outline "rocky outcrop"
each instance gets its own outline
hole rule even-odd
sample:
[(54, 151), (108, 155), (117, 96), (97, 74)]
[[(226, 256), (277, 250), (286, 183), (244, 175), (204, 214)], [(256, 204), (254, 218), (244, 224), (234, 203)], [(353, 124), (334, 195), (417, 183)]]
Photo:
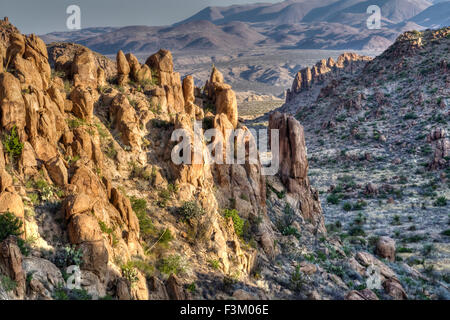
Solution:
[(126, 53), (126, 58), (130, 67), (130, 75), (132, 80), (139, 83), (148, 83), (152, 81), (152, 73), (150, 68), (145, 64), (141, 65), (138, 60), (132, 53), (128, 53), (127, 55)]
[(141, 143), (141, 138), (139, 133), (138, 120), (135, 110), (129, 103), (128, 98), (124, 95), (118, 95), (113, 100), (109, 111), (109, 115), (114, 128), (120, 133), (121, 140), (124, 144), (133, 148), (139, 150)]
[(19, 299), (23, 299), (25, 295), (26, 285), (26, 276), (23, 270), (22, 265), (22, 255), (16, 241), (16, 238), (11, 236), (0, 243), (0, 272), (10, 278), (16, 285), (14, 289), (13, 288), (15, 294)]
[(270, 130), (279, 130), (279, 176), (289, 192), (293, 194), (299, 201), (300, 209), (304, 218), (313, 222), (321, 232), (325, 232), (321, 206), (318, 196), (318, 192), (311, 187), (308, 176), (308, 168), (307, 151), (305, 141), (303, 127), (294, 117), (278, 112), (270, 114), (269, 125), (269, 137), (270, 135)]
[(225, 114), (232, 125), (236, 129), (238, 122), (238, 116), (237, 103), (236, 96), (230, 85), (224, 83), (224, 79), (222, 74), (217, 68), (213, 67), (209, 81), (206, 82), (205, 86), (205, 90), (204, 94), (208, 97), (215, 106), (216, 114)]
[[(68, 43), (56, 42), (48, 45), (49, 64), (56, 71), (64, 74), (65, 77), (73, 78), (74, 74), (84, 74), (84, 76), (88, 76), (88, 80), (93, 80), (96, 76), (98, 84), (102, 85), (102, 73), (104, 80), (115, 77), (117, 73), (116, 63), (102, 55), (93, 52), (89, 49), (78, 44)], [(77, 63), (84, 61), (89, 65), (83, 66)], [(91, 59), (93, 59), (95, 67), (91, 65)], [(82, 70), (78, 71), (80, 69), (84, 69), (88, 72), (83, 72)], [(96, 84), (92, 82), (91, 84), (96, 88)], [(90, 52), (90, 54), (86, 54), (86, 52)], [(76, 64), (74, 60), (78, 61)], [(96, 71), (97, 76), (94, 75)]]
[(427, 142), (433, 146), (434, 150), (433, 158), (429, 164), (429, 169), (433, 170), (445, 167), (448, 162), (447, 158), (450, 154), (450, 141), (447, 137), (447, 133), (445, 129), (441, 128), (434, 128), (427, 137)]
[(338, 57), (337, 61), (331, 58), (325, 60), (324, 58), (311, 68), (307, 67), (299, 71), (296, 75), (294, 81), (290, 90), (287, 91), (286, 102), (293, 100), (296, 95), (304, 91), (310, 90), (313, 85), (323, 85), (341, 74), (345, 72), (353, 73), (357, 68), (361, 68), (366, 62), (372, 60), (372, 58), (365, 56), (361, 56), (354, 53), (344, 53)]
[(145, 63), (148, 67), (156, 73), (157, 83), (165, 90), (168, 108), (169, 113), (174, 114), (184, 112), (184, 100), (180, 76), (178, 72), (174, 72), (172, 55), (170, 51), (161, 49), (161, 50), (147, 59)]
[(388, 260), (392, 262), (395, 261), (395, 253), (396, 251), (395, 240), (392, 239), (388, 237), (380, 237), (377, 242), (375, 250), (377, 255)]
[(129, 79), (130, 67), (128, 63), (127, 59), (122, 51), (120, 49), (117, 54), (116, 58), (117, 66), (117, 70), (118, 76), (117, 81), (120, 86), (122, 86), (128, 83)]

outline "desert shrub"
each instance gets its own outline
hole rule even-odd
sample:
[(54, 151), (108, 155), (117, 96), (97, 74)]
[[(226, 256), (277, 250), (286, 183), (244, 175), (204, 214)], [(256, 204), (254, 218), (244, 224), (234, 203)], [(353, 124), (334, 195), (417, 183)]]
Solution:
[(9, 292), (15, 290), (17, 286), (17, 283), (9, 277), (5, 275), (0, 275), (0, 283), (3, 288), (6, 292)]
[(195, 201), (188, 201), (183, 203), (183, 204), (179, 209), (179, 213), (182, 217), (182, 218), (186, 220), (197, 219), (204, 215), (205, 214), (205, 210)]
[(15, 127), (14, 125), (9, 134), (4, 136), (3, 140), (3, 144), (5, 151), (9, 157), (13, 159), (19, 157), (22, 153), (22, 152), (24, 145), (20, 140), (19, 136), (18, 135), (16, 125)]
[(282, 232), (283, 235), (286, 236), (293, 235), (298, 238), (301, 236), (299, 232), (296, 228), (292, 226), (287, 226)]
[(349, 234), (351, 236), (365, 236), (366, 234), (364, 230), (361, 226), (357, 225), (350, 227)]
[(434, 207), (435, 206), (443, 207), (447, 205), (447, 200), (445, 196), (440, 196), (442, 197), (438, 197), (434, 203)]
[(140, 228), (141, 235), (145, 238), (150, 236), (154, 231), (154, 226), (149, 216), (148, 215), (147, 202), (145, 199), (132, 196), (130, 199), (133, 211), (134, 211), (138, 219)]
[(300, 266), (296, 266), (296, 268), (294, 272), (291, 276), (290, 282), (292, 290), (301, 290), (305, 283), (305, 280), (300, 270)]
[(92, 300), (92, 296), (84, 289), (70, 289), (66, 288), (61, 285), (56, 288), (55, 289), (52, 294), (53, 299), (58, 300)]
[(9, 212), (0, 215), (0, 242), (1, 242), (11, 235), (17, 237), (21, 235), (22, 233), (22, 226), (23, 224), (21, 220), (13, 214)]
[(136, 163), (136, 162), (133, 161), (129, 163), (130, 173), (130, 179), (136, 178), (146, 180), (150, 180), (151, 176), (151, 173), (143, 167)]
[(83, 260), (83, 253), (81, 249), (76, 249), (75, 245), (71, 246), (70, 245), (65, 247), (61, 250), (58, 250), (54, 258), (54, 263), (61, 269), (71, 265), (76, 265), (80, 266), (82, 264)]
[(113, 160), (115, 160), (117, 157), (118, 151), (115, 149), (113, 141), (110, 141), (108, 145), (107, 145), (105, 149), (105, 154), (106, 152), (107, 157)]
[(335, 205), (339, 204), (340, 202), (341, 197), (340, 194), (333, 193), (327, 197), (327, 202)]
[(147, 262), (148, 261), (140, 260), (134, 260), (130, 262), (133, 266), (144, 274), (148, 280), (154, 273), (154, 266)]
[(440, 234), (447, 236), (450, 236), (450, 229), (448, 229), (444, 231)]
[(417, 114), (413, 112), (408, 112), (410, 113), (406, 113), (404, 117), (404, 120), (413, 120), (418, 118), (418, 115)]
[(162, 273), (168, 275), (174, 274), (177, 275), (184, 272), (185, 271), (185, 267), (184, 267), (180, 256), (175, 254), (174, 254), (160, 260), (157, 266), (158, 270)]
[(216, 270), (218, 270), (220, 267), (220, 262), (218, 260), (212, 259), (213, 260), (209, 260), (208, 262), (211, 267), (212, 268)]
[(138, 272), (133, 263), (131, 261), (121, 266), (121, 268), (122, 276), (130, 282), (131, 286), (132, 286), (139, 281), (138, 274)]
[(168, 246), (169, 242), (173, 240), (173, 236), (170, 230), (166, 228), (162, 230), (161, 231), (158, 238), (159, 240), (159, 244), (163, 246)]
[(346, 211), (351, 211), (352, 209), (352, 204), (349, 202), (345, 202), (343, 206), (343, 210)]
[(233, 222), (235, 232), (238, 236), (242, 236), (243, 234), (243, 229), (245, 221), (241, 218), (240, 217), (237, 210), (235, 209), (229, 210), (231, 209), (225, 209), (224, 214), (225, 218), (231, 218)]
[(99, 219), (98, 223), (102, 232), (108, 234), (112, 234), (114, 232), (113, 228), (108, 227), (106, 223), (100, 220)]

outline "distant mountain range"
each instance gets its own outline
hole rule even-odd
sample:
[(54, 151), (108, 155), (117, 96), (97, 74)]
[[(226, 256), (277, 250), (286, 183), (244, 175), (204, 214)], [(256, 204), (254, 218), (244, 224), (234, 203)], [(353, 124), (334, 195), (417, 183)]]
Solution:
[[(159, 27), (141, 26), (90, 28), (74, 32), (56, 32), (41, 36), (47, 43), (58, 41), (68, 41), (78, 43), (104, 54), (113, 54), (120, 50), (146, 53), (155, 51), (162, 47), (175, 51), (194, 50), (225, 51), (230, 50), (248, 50), (267, 46), (283, 49), (325, 49), (382, 50), (392, 43), (401, 32), (413, 29), (435, 28), (449, 25), (450, 9), (450, 1), (403, 0), (288, 0), (273, 4), (263, 3), (222, 7), (208, 7), (189, 18), (173, 25)], [(369, 16), (366, 11), (370, 5), (377, 5), (381, 8), (382, 28), (378, 30), (367, 30), (366, 21)]]

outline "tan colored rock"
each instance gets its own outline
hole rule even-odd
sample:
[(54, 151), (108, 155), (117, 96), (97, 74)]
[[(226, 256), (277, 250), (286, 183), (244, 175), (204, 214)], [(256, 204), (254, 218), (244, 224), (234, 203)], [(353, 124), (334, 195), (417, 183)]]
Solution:
[[(167, 50), (162, 49), (155, 54), (149, 57), (145, 63), (147, 65), (151, 68), (151, 69), (156, 70), (160, 73), (161, 72), (172, 73), (173, 71), (173, 60), (171, 52)], [(161, 85), (165, 85), (167, 83), (161, 83)]]
[(113, 124), (114, 128), (120, 132), (120, 136), (123, 143), (135, 149), (139, 150), (141, 145), (140, 131), (138, 125), (138, 121), (135, 110), (129, 103), (129, 102), (125, 95), (119, 94), (114, 99), (109, 110), (110, 114), (110, 118)]
[(79, 247), (83, 254), (83, 262), (81, 268), (84, 270), (92, 271), (102, 279), (106, 276), (105, 272), (107, 268), (109, 257), (108, 251), (103, 241), (93, 241), (82, 243)]
[(15, 33), (10, 36), (10, 44), (8, 48), (7, 49), (5, 60), (7, 65), (8, 65), (13, 61), (16, 56), (23, 56), (23, 55), (25, 51), (25, 37), (19, 33)]
[(13, 193), (5, 191), (0, 194), (0, 213), (4, 213), (9, 212), (13, 213), (15, 216), (23, 220), (24, 218), (24, 207), (22, 199), (18, 194)]
[(9, 73), (5, 72), (0, 74), (0, 98), (1, 120), (1, 124), (3, 128), (9, 131), (16, 125), (19, 134), (22, 134), (26, 122), (25, 115), (25, 103), (22, 96), (20, 83), (19, 80)]
[(144, 64), (135, 75), (135, 80), (139, 82), (151, 82), (152, 80), (152, 73), (151, 68)]
[(232, 123), (234, 128), (236, 128), (238, 121), (238, 114), (236, 96), (233, 90), (226, 88), (227, 89), (218, 88), (216, 91), (216, 113), (218, 114), (222, 113), (226, 115), (231, 123)]
[(92, 51), (86, 48), (83, 48), (75, 54), (73, 61), (71, 65), (71, 70), (74, 80), (74, 86), (84, 85), (93, 88), (97, 88), (97, 70), (98, 68)]
[(72, 244), (80, 244), (86, 242), (98, 241), (102, 240), (102, 233), (99, 226), (97, 219), (93, 216), (89, 214), (79, 214), (72, 217), (68, 225), (69, 238)]
[(11, 176), (4, 168), (0, 169), (0, 192), (2, 193), (7, 189), (12, 186), (13, 186), (13, 181)]
[(388, 279), (393, 278), (395, 278), (395, 272), (391, 269), (385, 264), (371, 254), (367, 252), (366, 252), (361, 251), (356, 254), (355, 258), (362, 266), (367, 267), (371, 266), (372, 265), (376, 267), (380, 270), (380, 274), (384, 277)]
[(117, 66), (118, 78), (118, 84), (121, 85), (125, 85), (128, 81), (129, 79), (130, 67), (126, 58), (124, 54), (121, 50), (119, 50), (116, 57)]
[(15, 236), (11, 236), (0, 243), (0, 273), (1, 273), (7, 276), (16, 283), (16, 287), (14, 290), (14, 292), (19, 299), (23, 299), (26, 292), (26, 276), (23, 270), (22, 265), (22, 255), (17, 243)]
[(377, 242), (375, 250), (377, 255), (388, 260), (392, 262), (395, 261), (395, 257), (396, 249), (395, 240), (391, 238), (387, 237), (380, 237)]
[(75, 172), (70, 181), (71, 184), (77, 187), (77, 193), (84, 193), (94, 198), (101, 197), (99, 198), (106, 199), (107, 197), (102, 183), (99, 179), (98, 176), (93, 173), (88, 167), (84, 166), (80, 166)]
[(210, 77), (210, 82), (213, 83), (224, 83), (224, 77), (222, 73), (215, 67), (213, 67), (212, 70)]
[[(125, 56), (128, 63), (129, 68), (129, 72), (127, 72), (131, 75), (132, 79), (136, 80), (137, 79), (137, 75), (141, 68), (141, 66), (137, 58), (131, 53), (127, 53)], [(119, 67), (119, 62), (118, 60), (119, 54), (122, 51), (118, 51), (120, 52), (117, 54), (117, 61)], [(118, 72), (121, 73), (126, 73), (124, 72), (119, 72), (124, 70), (121, 69), (123, 68), (118, 68)], [(123, 61), (120, 62), (123, 63)]]
[(72, 113), (79, 118), (85, 120), (89, 122), (92, 120), (94, 107), (94, 102), (91, 93), (83, 87), (79, 86), (73, 89), (70, 94), (70, 98), (73, 103)]
[(183, 79), (183, 96), (184, 94), (185, 105), (187, 105), (189, 103), (194, 103), (195, 99), (194, 92), (195, 85), (194, 84), (194, 79), (190, 74)]
[(48, 62), (48, 55), (47, 48), (43, 40), (33, 34), (26, 37), (26, 44), (25, 51), (23, 57), (28, 60), (32, 61), (40, 75), (42, 80), (42, 86), (44, 90), (48, 88), (50, 82), (51, 74), (51, 70), (50, 66)]
[(63, 160), (59, 157), (56, 157), (45, 163), (45, 166), (49, 175), (55, 184), (61, 187), (62, 187), (68, 184), (68, 172)]

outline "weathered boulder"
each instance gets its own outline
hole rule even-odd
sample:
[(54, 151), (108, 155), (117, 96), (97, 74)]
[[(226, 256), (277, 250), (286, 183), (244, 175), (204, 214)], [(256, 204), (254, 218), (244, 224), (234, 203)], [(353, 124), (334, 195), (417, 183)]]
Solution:
[(0, 213), (3, 213), (10, 212), (13, 214), (17, 217), (23, 220), (24, 218), (24, 207), (22, 199), (18, 194), (6, 191), (5, 191), (0, 194)]
[(394, 300), (406, 300), (409, 298), (408, 297), (404, 289), (398, 280), (394, 278), (390, 278), (383, 282), (383, 287), (386, 293), (391, 296)]
[(83, 85), (88, 86), (92, 88), (97, 88), (97, 70), (98, 68), (95, 61), (92, 51), (86, 48), (83, 48), (75, 54), (73, 61), (71, 65), (71, 72), (73, 76), (75, 86)]
[(85, 120), (89, 122), (92, 120), (94, 107), (94, 101), (91, 94), (89, 90), (81, 86), (77, 86), (71, 91), (70, 95), (70, 99), (73, 103), (72, 111), (74, 115), (81, 119)]
[(55, 184), (61, 187), (67, 185), (68, 181), (68, 172), (63, 160), (59, 157), (55, 157), (45, 163), (45, 166), (49, 175)]
[(11, 236), (0, 243), (0, 273), (1, 273), (7, 276), (16, 283), (16, 287), (14, 288), (14, 292), (19, 299), (23, 299), (26, 291), (26, 276), (23, 270), (22, 265), (22, 255), (17, 243), (15, 236)]
[(395, 261), (395, 253), (396, 251), (395, 240), (391, 238), (387, 237), (380, 237), (377, 242), (375, 250), (377, 255), (388, 260), (392, 262)]
[(1, 120), (1, 124), (3, 128), (10, 131), (15, 125), (20, 136), (23, 135), (23, 130), (26, 123), (25, 114), (25, 103), (22, 96), (20, 83), (18, 79), (8, 72), (0, 73), (0, 98)]
[(114, 128), (117, 129), (120, 134), (121, 139), (124, 144), (138, 150), (140, 149), (141, 143), (140, 132), (138, 124), (138, 120), (135, 109), (131, 106), (126, 96), (119, 93), (113, 100), (109, 110), (109, 116)]

